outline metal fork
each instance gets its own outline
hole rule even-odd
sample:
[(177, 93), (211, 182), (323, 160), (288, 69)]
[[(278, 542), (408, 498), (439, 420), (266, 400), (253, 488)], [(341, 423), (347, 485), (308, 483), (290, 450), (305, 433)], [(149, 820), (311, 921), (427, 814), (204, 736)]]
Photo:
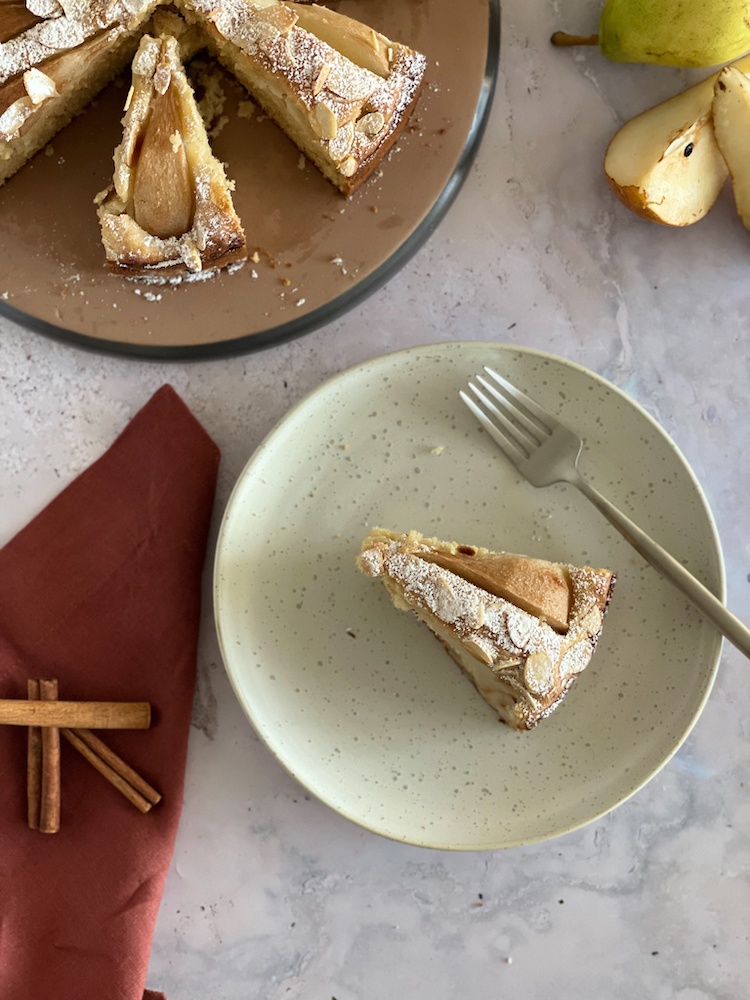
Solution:
[(485, 366), (486, 377), (479, 375), (468, 385), (474, 397), (460, 391), (461, 398), (510, 460), (534, 487), (543, 487), (558, 482), (567, 482), (581, 491), (640, 554), (658, 571), (675, 585), (737, 648), (750, 658), (750, 631), (696, 577), (583, 478), (577, 466), (583, 443), (582, 439), (503, 377)]

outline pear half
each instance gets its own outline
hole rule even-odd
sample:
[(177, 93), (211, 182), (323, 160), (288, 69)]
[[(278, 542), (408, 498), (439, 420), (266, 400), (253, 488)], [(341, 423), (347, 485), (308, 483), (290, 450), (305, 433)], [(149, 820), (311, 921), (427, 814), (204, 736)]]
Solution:
[(735, 67), (731, 66), (724, 69), (716, 79), (713, 102), (713, 117), (716, 140), (728, 167), (732, 182), (737, 211), (745, 227), (750, 228), (750, 79)]
[[(715, 136), (712, 117), (712, 104), (716, 82), (721, 70), (706, 79), (630, 120), (614, 136), (605, 154), (604, 171), (613, 190), (624, 204), (641, 217), (670, 226), (687, 226), (703, 218), (715, 203), (728, 175), (728, 169)], [(750, 72), (750, 55), (732, 64), (738, 73)]]

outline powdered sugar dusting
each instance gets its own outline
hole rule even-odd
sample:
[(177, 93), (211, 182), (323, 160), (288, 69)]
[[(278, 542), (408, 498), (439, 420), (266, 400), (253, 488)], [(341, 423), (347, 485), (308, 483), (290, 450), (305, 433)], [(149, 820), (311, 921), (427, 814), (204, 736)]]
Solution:
[(45, 18), (17, 36), (0, 45), (0, 84), (25, 71), (56, 54), (76, 47), (103, 30), (114, 29), (113, 39), (126, 30), (130, 30), (146, 16), (153, 5), (153, 0), (132, 0), (127, 4), (119, 0), (86, 0), (78, 3), (66, 2), (62, 7), (55, 2), (31, 4), (29, 8), (34, 13)]
[[(577, 675), (588, 665), (597, 643), (613, 580), (607, 571), (568, 566), (573, 591), (568, 632), (562, 635), (544, 621), (525, 611), (506, 599), (493, 595), (436, 563), (420, 557), (428, 548), (417, 534), (397, 536), (376, 528), (365, 541), (357, 565), (369, 576), (382, 576), (399, 606), (413, 610), (430, 625), (432, 615), (440, 628), (447, 628), (457, 642), (479, 662), (470, 671), (478, 688), (482, 693), (481, 670), (487, 670), (506, 683), (515, 700), (514, 711), (521, 728), (530, 728), (555, 707)], [(496, 687), (488, 678), (485, 694)]]

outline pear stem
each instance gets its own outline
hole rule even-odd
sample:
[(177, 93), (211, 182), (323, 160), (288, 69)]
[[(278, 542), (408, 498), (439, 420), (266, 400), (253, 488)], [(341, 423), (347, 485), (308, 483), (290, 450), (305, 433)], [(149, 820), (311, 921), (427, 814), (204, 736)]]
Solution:
[(550, 39), (552, 44), (559, 47), (570, 47), (582, 45), (598, 45), (598, 35), (595, 34), (587, 36), (575, 35), (560, 31), (555, 31)]

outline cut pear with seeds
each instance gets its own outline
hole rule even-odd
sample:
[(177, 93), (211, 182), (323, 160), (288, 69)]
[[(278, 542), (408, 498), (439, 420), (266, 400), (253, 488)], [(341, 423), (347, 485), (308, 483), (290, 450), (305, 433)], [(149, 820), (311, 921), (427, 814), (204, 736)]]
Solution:
[(719, 75), (716, 81), (713, 102), (713, 116), (716, 139), (728, 167), (732, 182), (737, 211), (745, 227), (750, 228), (750, 79), (734, 67), (727, 67)]
[[(711, 111), (717, 72), (701, 82), (630, 120), (614, 136), (605, 154), (604, 169), (610, 184), (622, 202), (641, 217), (671, 226), (687, 226), (703, 218), (715, 203), (729, 173), (715, 137)], [(734, 64), (738, 72), (750, 71), (750, 57), (745, 56)]]

